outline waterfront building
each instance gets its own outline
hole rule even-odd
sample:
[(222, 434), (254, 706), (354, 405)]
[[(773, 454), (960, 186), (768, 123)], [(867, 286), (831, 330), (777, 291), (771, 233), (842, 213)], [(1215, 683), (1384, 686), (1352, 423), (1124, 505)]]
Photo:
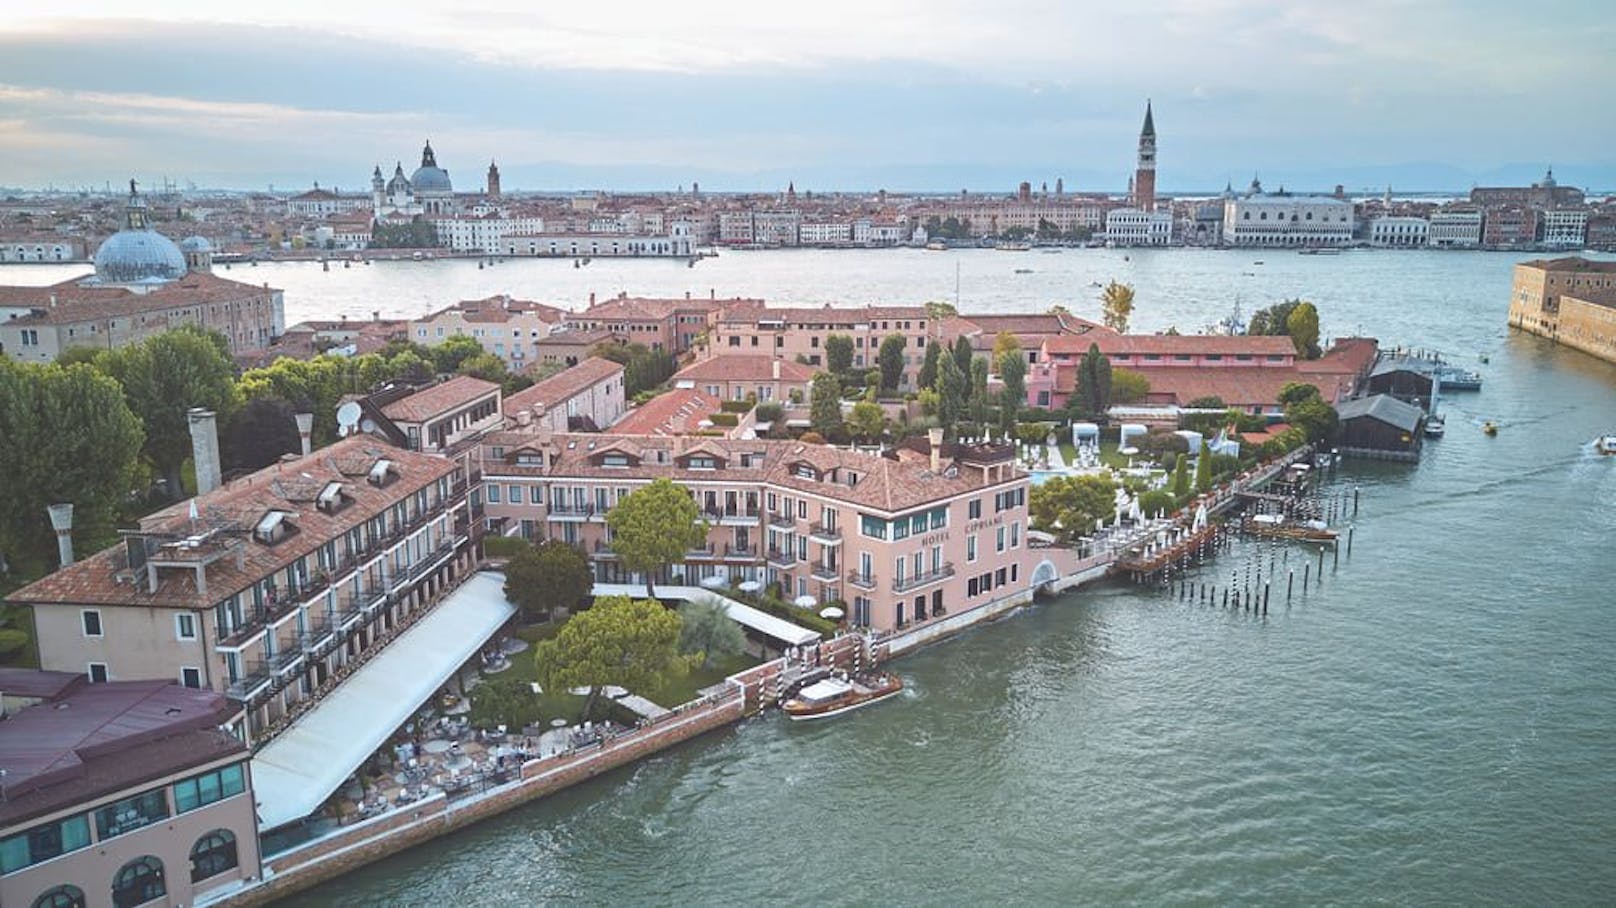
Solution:
[(378, 164), (372, 174), (372, 208), (377, 217), (387, 214), (412, 215), (452, 215), (458, 210), (448, 172), (437, 165), (434, 152), (428, 140), (423, 147), (420, 166), (406, 179), (401, 164), (396, 162), (394, 176), (384, 181)]
[(817, 370), (801, 363), (764, 354), (729, 354), (719, 350), (714, 356), (696, 362), (677, 372), (672, 379), (675, 387), (695, 388), (719, 400), (742, 400), (751, 397), (760, 402), (807, 402), (813, 376)]
[(668, 234), (630, 233), (616, 231), (594, 232), (543, 232), (542, 221), (537, 229), (514, 230), (504, 234), (496, 245), (488, 248), (513, 256), (560, 257), (671, 257), (688, 258), (695, 253), (695, 245), (688, 222), (674, 222)]
[(588, 332), (605, 331), (651, 349), (681, 354), (687, 351), (708, 331), (718, 313), (727, 310), (744, 310), (760, 308), (763, 301), (735, 298), (730, 300), (702, 299), (661, 299), (630, 297), (624, 294), (598, 302), (592, 293), (587, 309), (567, 315), (566, 324), (569, 331)]
[(1400, 357), (1384, 359), (1375, 365), (1365, 383), (1364, 390), (1369, 395), (1383, 395), (1423, 409), (1429, 409), (1437, 389), (1435, 373), (1423, 363), (1413, 362)]
[(51, 235), (47, 236), (8, 235), (0, 238), (0, 263), (33, 263), (50, 262), (55, 263), (83, 261), (85, 257), (85, 246), (82, 240)]
[(193, 257), (189, 263), (181, 247), (151, 227), (147, 202), (132, 189), (125, 208), (125, 227), (103, 242), (94, 256), (95, 274), (46, 286), (0, 286), (0, 352), (19, 361), (50, 361), (71, 347), (115, 348), (184, 325), (193, 325), (223, 333), (234, 356), (249, 356), (273, 344), (285, 330), (283, 292), (218, 278), (207, 270), (210, 256)]
[(927, 345), (937, 339), (941, 322), (931, 318), (924, 306), (808, 307), (765, 308), (761, 306), (728, 306), (718, 314), (712, 330), (708, 356), (726, 353), (762, 355), (800, 361), (810, 366), (824, 368), (824, 340), (831, 334), (849, 335), (854, 341), (854, 367), (875, 368), (880, 344), (888, 336), (897, 335), (905, 338), (905, 366), (899, 387), (914, 389), (917, 373), (924, 360)]
[(1583, 191), (1574, 187), (1558, 185), (1550, 167), (1543, 178), (1527, 187), (1476, 187), (1471, 190), (1469, 199), (1472, 204), (1488, 208), (1503, 206), (1549, 208), (1582, 206), (1586, 202)]
[(471, 566), (478, 505), (468, 502), (468, 476), (450, 459), (393, 447), (369, 434), (356, 434), (300, 458), (289, 459), (147, 516), (119, 544), (74, 562), (8, 596), (10, 601), (33, 606), (41, 667), (83, 675), (95, 683), (131, 679), (164, 679), (225, 694), (234, 708), (223, 726), (250, 744), (269, 738), (296, 713), (307, 710), (427, 609)]
[(1325, 196), (1297, 196), (1281, 191), (1274, 194), (1263, 193), (1260, 181), (1254, 179), (1249, 193), (1243, 197), (1224, 200), (1223, 239), (1225, 245), (1256, 247), (1339, 246), (1353, 241), (1354, 213), (1351, 202)]
[(568, 368), (503, 399), (502, 406), (506, 427), (544, 429), (559, 433), (570, 431), (594, 432), (608, 428), (618, 421), (627, 410), (623, 365), (600, 357), (591, 356)]
[(1589, 215), (1587, 209), (1547, 209), (1539, 212), (1538, 219), (1541, 233), (1540, 242), (1544, 247), (1559, 249), (1584, 249)]
[(1485, 215), (1483, 227), (1483, 245), (1490, 248), (1530, 247), (1537, 242), (1539, 212), (1535, 209), (1516, 206), (1488, 207)]
[(656, 583), (696, 583), (713, 576), (778, 585), (786, 598), (809, 596), (820, 602), (845, 601), (853, 624), (887, 632), (914, 626), (997, 598), (1007, 588), (1025, 589), (1031, 582), (1027, 506), (1028, 476), (1016, 466), (1013, 447), (988, 444), (942, 444), (940, 431), (883, 456), (790, 441), (689, 437), (537, 435), (518, 445), (499, 435), (499, 455), (486, 439), (482, 466), (488, 486), (504, 485), (502, 515), (548, 537), (584, 547), (599, 582), (642, 582), (619, 564), (604, 516), (623, 497), (656, 478), (669, 478), (689, 490), (710, 526), (708, 540), (681, 563), (659, 572)]
[(804, 221), (800, 231), (800, 244), (807, 246), (833, 246), (850, 244), (853, 240), (853, 224), (846, 222), (830, 222)]
[(1106, 214), (1105, 227), (1105, 237), (1108, 244), (1120, 246), (1167, 246), (1173, 241), (1173, 217), (1169, 211), (1148, 211), (1135, 208), (1112, 209)]
[(426, 346), (438, 346), (452, 337), (471, 337), (488, 353), (498, 357), (514, 372), (538, 360), (537, 344), (561, 324), (566, 314), (563, 310), (543, 303), (515, 299), (503, 294), (480, 300), (458, 302), (410, 323), (409, 336), (414, 342)]
[(1479, 209), (1434, 211), (1430, 216), (1426, 243), (1432, 248), (1475, 248), (1482, 244), (1483, 214)]
[(523, 253), (515, 250), (521, 246), (520, 239), (542, 233), (545, 228), (543, 217), (519, 214), (504, 210), (490, 210), (482, 213), (470, 213), (432, 219), (437, 232), (438, 245), (459, 252), (476, 252), (514, 255)]
[(1553, 340), (1610, 362), (1616, 362), (1616, 262), (1595, 262), (1577, 256), (1556, 259), (1527, 261), (1515, 266), (1508, 318), (1510, 326)]
[(343, 195), (336, 191), (323, 189), (316, 182), (312, 189), (289, 198), (286, 205), (288, 214), (295, 217), (324, 218), (332, 216), (368, 210), (374, 201), (372, 197), (361, 195)]
[[(1138, 144), (1137, 165), (1133, 181), (1132, 207), (1146, 213), (1154, 213), (1156, 209), (1155, 174), (1156, 164), (1156, 134), (1151, 103), (1147, 100), (1147, 108)], [(1108, 216), (1107, 223), (1107, 235), (1110, 240), (1110, 220)], [(1171, 228), (1169, 220), (1168, 233), (1170, 237)]]
[(1608, 251), (1616, 251), (1616, 208), (1608, 208), (1590, 214), (1587, 225), (1586, 242), (1587, 248)]
[(863, 217), (855, 220), (851, 226), (852, 241), (854, 245), (868, 247), (889, 247), (901, 245), (909, 239), (909, 233), (906, 221), (896, 219)]
[(1383, 216), (1371, 219), (1369, 241), (1372, 246), (1387, 248), (1419, 248), (1426, 245), (1431, 225), (1425, 218), (1409, 216)]
[[(961, 336), (969, 338), (974, 355), (986, 357), (992, 362), (994, 348), (1000, 333), (1008, 333), (1016, 339), (1029, 365), (1041, 362), (1043, 342), (1052, 337), (1085, 335), (1094, 331), (1115, 333), (1101, 325), (1059, 310), (1041, 314), (975, 314), (945, 318), (941, 324), (939, 341), (951, 346)], [(993, 361), (992, 369), (996, 372), (999, 366)]]
[(195, 905), (262, 876), (252, 784), (245, 745), (218, 727), (232, 713), (224, 697), (213, 691), (189, 689), (168, 681), (129, 681), (86, 685), (81, 674), (0, 669), (0, 686), (8, 695), (27, 694), (37, 704), (10, 714), (0, 724), (0, 767), (4, 767), (4, 797), (0, 801), (0, 904), (44, 908), (63, 906)]
[(1344, 402), (1338, 407), (1338, 433), (1335, 447), (1344, 455), (1382, 459), (1417, 460), (1423, 440), (1424, 411), (1419, 407), (1386, 394), (1374, 394)]
[(788, 247), (798, 246), (800, 243), (802, 212), (796, 209), (787, 209), (781, 210), (765, 209), (752, 212), (752, 243), (758, 245)]

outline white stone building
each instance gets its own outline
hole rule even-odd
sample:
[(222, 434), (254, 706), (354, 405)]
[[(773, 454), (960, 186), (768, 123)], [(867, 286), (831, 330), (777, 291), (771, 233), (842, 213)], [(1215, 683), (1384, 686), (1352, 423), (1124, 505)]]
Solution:
[(1106, 214), (1105, 233), (1107, 242), (1119, 246), (1164, 246), (1171, 244), (1173, 232), (1173, 217), (1169, 211), (1145, 211), (1134, 208), (1124, 208), (1111, 211)]
[(1539, 221), (1541, 233), (1540, 242), (1545, 246), (1563, 248), (1581, 248), (1585, 245), (1588, 217), (1588, 212), (1584, 209), (1550, 209), (1539, 212)]
[(484, 215), (457, 216), (434, 219), (439, 245), (460, 252), (477, 252), (498, 253), (506, 247), (505, 237), (513, 235), (529, 235), (544, 232), (544, 220), (537, 216), (514, 216), (500, 211)]
[(1263, 193), (1259, 182), (1254, 180), (1251, 192), (1244, 197), (1224, 200), (1223, 241), (1229, 246), (1280, 247), (1338, 246), (1352, 242), (1354, 229), (1354, 209), (1350, 202), (1330, 197), (1293, 195), (1283, 192), (1272, 194)]
[(1427, 245), (1434, 248), (1473, 248), (1479, 246), (1482, 238), (1483, 214), (1478, 210), (1433, 212), (1429, 220)]
[(844, 245), (852, 242), (852, 227), (851, 223), (817, 222), (804, 222), (800, 229), (800, 241), (802, 245)]
[(1369, 240), (1371, 245), (1379, 247), (1413, 248), (1426, 246), (1430, 226), (1429, 222), (1423, 218), (1409, 216), (1387, 216), (1373, 219), (1370, 223), (1370, 233)]

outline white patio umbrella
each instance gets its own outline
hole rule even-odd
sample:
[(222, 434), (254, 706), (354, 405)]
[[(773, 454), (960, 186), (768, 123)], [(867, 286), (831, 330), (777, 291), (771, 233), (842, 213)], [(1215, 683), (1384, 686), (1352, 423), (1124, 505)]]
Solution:
[(798, 607), (803, 608), (811, 608), (818, 602), (813, 596), (807, 595), (803, 595), (798, 597), (794, 600), (794, 604)]
[(710, 589), (716, 589), (721, 588), (727, 585), (727, 578), (721, 575), (712, 575), (701, 580), (700, 585), (705, 588)]
[(845, 616), (844, 610), (834, 606), (828, 606), (820, 611), (819, 615), (824, 618), (834, 620), (838, 620)]
[(739, 589), (745, 592), (755, 592), (761, 589), (762, 585), (759, 581), (753, 580), (748, 580), (739, 584)]

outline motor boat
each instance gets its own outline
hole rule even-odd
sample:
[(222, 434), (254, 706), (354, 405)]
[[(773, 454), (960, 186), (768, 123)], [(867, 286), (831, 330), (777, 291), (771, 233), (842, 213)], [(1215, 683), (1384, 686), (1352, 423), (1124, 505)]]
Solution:
[(1616, 456), (1616, 433), (1608, 433), (1602, 435), (1595, 439), (1594, 446), (1596, 453), (1608, 456)]
[(1482, 428), (1483, 433), (1490, 437), (1496, 436), (1498, 432), (1498, 426), (1494, 421), (1488, 420), (1483, 423)]
[(901, 679), (889, 673), (872, 673), (850, 677), (828, 677), (805, 686), (793, 696), (782, 703), (782, 709), (794, 721), (828, 718), (885, 700), (901, 693), (903, 686)]
[(1426, 437), (1433, 438), (1441, 437), (1445, 431), (1445, 420), (1441, 415), (1432, 414), (1426, 421), (1424, 429), (1424, 434)]

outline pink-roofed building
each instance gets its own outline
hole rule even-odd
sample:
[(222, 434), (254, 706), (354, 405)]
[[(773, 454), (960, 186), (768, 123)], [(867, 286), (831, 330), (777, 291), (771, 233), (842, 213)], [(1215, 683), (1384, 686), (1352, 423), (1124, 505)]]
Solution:
[(623, 365), (600, 357), (589, 357), (581, 362), (506, 398), (502, 405), (508, 428), (546, 428), (554, 432), (581, 431), (599, 431), (616, 423), (624, 414), (626, 407)]
[(717, 314), (728, 309), (754, 309), (762, 306), (762, 301), (736, 298), (731, 300), (701, 299), (649, 299), (622, 295), (597, 302), (592, 293), (588, 309), (566, 315), (566, 324), (569, 331), (592, 332), (605, 331), (651, 349), (681, 354), (690, 349), (699, 338), (708, 333)]
[(807, 402), (810, 386), (817, 369), (793, 361), (764, 355), (733, 355), (720, 352), (716, 355), (694, 363), (675, 374), (672, 379), (676, 387), (690, 387), (722, 400), (744, 400), (750, 395), (760, 402)]
[(854, 340), (854, 368), (875, 369), (879, 347), (885, 338), (894, 334), (905, 338), (905, 365), (899, 387), (913, 390), (928, 347), (940, 336), (941, 323), (931, 317), (924, 306), (888, 306), (834, 307), (827, 304), (822, 307), (734, 307), (717, 315), (707, 355), (739, 354), (767, 356), (803, 362), (817, 370), (826, 366), (824, 343), (831, 334), (847, 335)]
[(613, 435), (649, 435), (664, 436), (694, 434), (705, 431), (723, 432), (711, 424), (702, 424), (713, 415), (720, 412), (722, 403), (720, 399), (693, 388), (676, 388), (660, 395), (635, 408), (613, 428)]
[(515, 372), (540, 360), (538, 345), (562, 324), (566, 314), (563, 310), (543, 303), (514, 299), (507, 295), (497, 295), (485, 299), (458, 302), (410, 323), (409, 336), (414, 342), (427, 346), (437, 346), (456, 336), (472, 337), (487, 352), (500, 358)]

